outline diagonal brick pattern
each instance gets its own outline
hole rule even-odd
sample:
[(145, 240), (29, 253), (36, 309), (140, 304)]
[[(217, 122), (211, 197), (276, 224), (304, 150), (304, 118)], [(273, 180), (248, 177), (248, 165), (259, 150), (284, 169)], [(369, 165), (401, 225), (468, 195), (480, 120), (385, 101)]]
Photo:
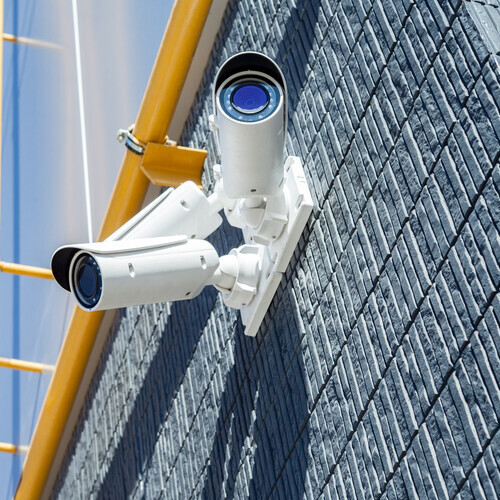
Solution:
[[(376, 498), (497, 498), (500, 490), (500, 389), (500, 263), (500, 23), (499, 1), (427, 0), (278, 0), (274, 2), (231, 0), (180, 143), (209, 149), (202, 182), (209, 193), (213, 187), (213, 168), (220, 154), (207, 122), (212, 109), (211, 84), (222, 61), (239, 50), (260, 50), (274, 58), (284, 70), (290, 96), (287, 153), (302, 157), (315, 203), (314, 211), (256, 339), (246, 338), (237, 312), (227, 309), (215, 291), (208, 289), (192, 301), (124, 309), (115, 322), (53, 492), (53, 498)], [(241, 243), (241, 234), (226, 224), (209, 239), (222, 254)]]

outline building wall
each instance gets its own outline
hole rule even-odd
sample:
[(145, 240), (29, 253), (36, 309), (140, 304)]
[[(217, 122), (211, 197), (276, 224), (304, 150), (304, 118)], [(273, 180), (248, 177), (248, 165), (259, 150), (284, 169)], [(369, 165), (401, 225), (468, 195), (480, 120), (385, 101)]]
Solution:
[[(500, 114), (499, 1), (473, 2), (438, 0), (312, 0), (240, 1), (230, 2), (181, 144), (209, 149), (202, 182), (209, 193), (213, 187), (212, 167), (219, 154), (207, 122), (211, 109), (211, 83), (218, 67), (229, 55), (244, 49), (260, 50), (277, 60), (287, 77), (290, 103), (287, 153), (302, 157), (315, 204), (312, 216), (256, 338), (245, 338), (238, 312), (225, 307), (216, 291), (208, 288), (192, 301), (132, 308), (121, 311), (112, 330), (53, 493), (53, 498), (187, 498), (192, 497), (367, 498), (494, 498), (500, 490), (500, 400), (499, 261)], [(241, 243), (242, 233), (225, 224), (209, 239), (222, 255)]]

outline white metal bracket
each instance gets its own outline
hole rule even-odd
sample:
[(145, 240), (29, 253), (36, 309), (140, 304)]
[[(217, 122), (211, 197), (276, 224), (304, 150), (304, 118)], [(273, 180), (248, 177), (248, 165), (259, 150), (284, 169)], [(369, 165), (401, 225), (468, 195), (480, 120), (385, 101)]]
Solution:
[[(287, 207), (287, 221), (283, 226), (282, 232), (267, 245), (259, 243), (260, 239), (255, 237), (256, 230), (248, 227), (243, 230), (245, 246), (257, 246), (260, 259), (259, 273), (255, 296), (248, 302), (240, 305), (242, 321), (245, 326), (245, 334), (251, 336), (256, 335), (278, 287), (282, 277), (288, 265), (312, 210), (313, 205), (311, 196), (300, 159), (296, 157), (288, 157), (285, 164), (285, 174), (283, 190), (285, 195)], [(236, 307), (232, 301), (231, 306)]]

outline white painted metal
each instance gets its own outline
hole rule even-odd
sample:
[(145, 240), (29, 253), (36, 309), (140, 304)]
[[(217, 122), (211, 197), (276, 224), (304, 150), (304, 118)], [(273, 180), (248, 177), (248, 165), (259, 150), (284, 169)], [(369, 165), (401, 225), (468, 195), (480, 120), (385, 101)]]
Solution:
[[(279, 237), (269, 244), (262, 253), (260, 276), (258, 283), (257, 293), (252, 301), (240, 307), (242, 321), (245, 326), (245, 334), (251, 336), (256, 335), (278, 287), (283, 273), (285, 272), (312, 210), (313, 205), (311, 195), (305, 177), (301, 161), (296, 157), (288, 157), (285, 166), (285, 183), (284, 190), (286, 195), (288, 207), (288, 221)], [(245, 242), (250, 243), (251, 231), (244, 230)]]
[(83, 87), (83, 82), (81, 62), (80, 37), (79, 30), (77, 0), (72, 0), (73, 24), (74, 31), (75, 51), (76, 66), (79, 109), (81, 135), (82, 153), (82, 158), (84, 178), (84, 185), (86, 205), (87, 224), (89, 241), (93, 241), (92, 216), (91, 212), (90, 191), (90, 186), (88, 160), (87, 147), (86, 128), (84, 108)]
[(239, 121), (226, 114), (220, 104), (220, 93), (227, 81), (231, 81), (239, 77), (253, 78), (266, 75), (256, 71), (251, 71), (233, 75), (221, 84), (216, 94), (215, 101), (215, 114), (213, 120), (219, 139), (219, 144), (221, 152), (221, 167), (225, 193), (230, 198), (247, 198), (255, 196), (275, 196), (279, 194), (281, 183), (283, 179), (283, 155), (285, 136), (285, 98), (283, 89), (275, 80), (268, 77), (280, 91), (280, 101), (274, 112), (269, 117), (252, 123)]
[(179, 235), (186, 235), (190, 238), (204, 239), (219, 227), (222, 222), (222, 218), (217, 212), (217, 207), (213, 207), (201, 190), (192, 181), (187, 181), (177, 188), (167, 190), (111, 235), (108, 239), (112, 240), (144, 238)]
[(102, 286), (100, 300), (92, 307), (81, 307), (86, 310), (102, 310), (144, 304), (189, 299), (198, 295), (206, 284), (210, 281), (219, 264), (218, 254), (213, 246), (205, 240), (189, 239), (184, 236), (169, 237), (103, 242), (76, 246), (78, 250), (71, 259), (68, 272), (71, 292), (75, 294), (73, 275), (75, 264), (81, 255), (90, 253), (99, 266)]

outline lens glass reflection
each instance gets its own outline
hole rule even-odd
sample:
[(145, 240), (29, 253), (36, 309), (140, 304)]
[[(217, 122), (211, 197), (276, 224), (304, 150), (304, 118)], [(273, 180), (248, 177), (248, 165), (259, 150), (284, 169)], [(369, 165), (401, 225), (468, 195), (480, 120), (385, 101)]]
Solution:
[(87, 263), (83, 264), (78, 271), (78, 284), (81, 292), (85, 297), (89, 298), (95, 295), (97, 290), (98, 280), (97, 274), (94, 268)]
[(100, 269), (98, 263), (92, 255), (84, 253), (79, 257), (75, 263), (72, 280), (73, 285), (73, 289), (77, 299), (82, 306), (86, 308), (92, 308), (99, 302), (102, 291), (102, 279)]
[(257, 113), (264, 109), (268, 103), (269, 99), (269, 95), (263, 86), (257, 83), (245, 83), (238, 87), (232, 94), (232, 102), (234, 107), (239, 111), (243, 113), (250, 114)]

